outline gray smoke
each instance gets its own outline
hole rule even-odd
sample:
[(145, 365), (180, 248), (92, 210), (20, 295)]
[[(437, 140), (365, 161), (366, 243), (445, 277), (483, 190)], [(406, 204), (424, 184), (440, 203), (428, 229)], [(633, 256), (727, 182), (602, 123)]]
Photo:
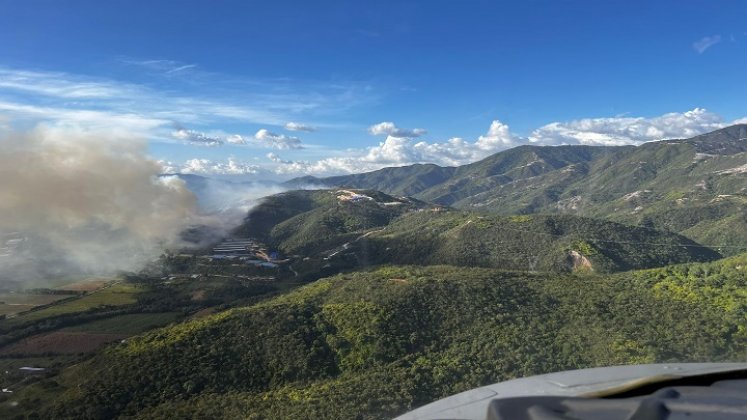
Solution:
[(179, 233), (189, 226), (207, 222), (198, 214), (196, 197), (179, 177), (159, 177), (160, 166), (146, 155), (146, 141), (116, 134), (98, 135), (70, 128), (65, 129), (40, 126), (26, 132), (0, 132), (0, 283), (47, 275), (59, 275), (74, 270), (91, 273), (105, 273), (120, 270), (135, 270), (158, 255), (165, 248), (179, 245)]

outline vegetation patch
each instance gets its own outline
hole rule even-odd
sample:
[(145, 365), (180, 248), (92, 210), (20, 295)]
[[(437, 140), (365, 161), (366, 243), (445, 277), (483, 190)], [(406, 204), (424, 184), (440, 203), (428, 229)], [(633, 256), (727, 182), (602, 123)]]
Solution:
[[(62, 417), (172, 416), (182, 412), (194, 417), (305, 418), (311, 417), (380, 419), (393, 417), (409, 409), (461, 391), (515, 377), (594, 366), (675, 361), (719, 361), (747, 359), (747, 339), (743, 329), (747, 295), (733, 292), (746, 287), (743, 269), (747, 256), (706, 264), (691, 264), (611, 275), (587, 274), (536, 274), (447, 266), (401, 266), (343, 274), (322, 280), (264, 302), (153, 331), (108, 348), (85, 363), (67, 370), (56, 380), (60, 387), (45, 405), (34, 407), (29, 400), (44, 386), (42, 381), (13, 397), (26, 410), (47, 418)], [(680, 299), (669, 284), (687, 285), (687, 299)], [(406, 286), (389, 279), (408, 279)]]
[(587, 257), (599, 254), (598, 253), (597, 249), (590, 243), (583, 240), (578, 240), (573, 243), (571, 248), (576, 251)]
[(114, 334), (135, 335), (151, 329), (164, 326), (177, 320), (182, 314), (178, 312), (166, 312), (164, 313), (146, 313), (126, 314), (94, 321), (70, 327), (65, 328), (61, 331), (70, 332), (79, 332), (101, 334)]
[(127, 334), (95, 334), (76, 332), (60, 332), (62, 331), (34, 336), (20, 341), (0, 349), (0, 355), (8, 356), (13, 355), (19, 356), (40, 355), (63, 354), (75, 354), (92, 352), (101, 346), (108, 343), (119, 341), (127, 337)]

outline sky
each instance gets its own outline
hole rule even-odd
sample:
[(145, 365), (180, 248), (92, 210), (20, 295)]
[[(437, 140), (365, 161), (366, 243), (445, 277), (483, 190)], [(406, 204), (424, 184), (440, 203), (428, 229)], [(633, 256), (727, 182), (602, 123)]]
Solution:
[(620, 145), (691, 136), (747, 120), (747, 2), (739, 0), (515, 1), (430, 0), (416, 1), (246, 1), (0, 0), (0, 130), (25, 130), (41, 125), (147, 141), (149, 155), (160, 162), (164, 171), (254, 179), (285, 179), (297, 176), (341, 174), (416, 163), (461, 165), (520, 144), (554, 145), (561, 144)]

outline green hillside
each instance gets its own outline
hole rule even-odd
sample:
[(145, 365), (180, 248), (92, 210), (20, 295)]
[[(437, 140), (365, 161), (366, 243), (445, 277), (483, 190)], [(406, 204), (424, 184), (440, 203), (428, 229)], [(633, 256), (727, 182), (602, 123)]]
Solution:
[(446, 264), (470, 267), (488, 267), (526, 271), (556, 271), (591, 270), (599, 272), (609, 272), (656, 267), (685, 262), (708, 261), (720, 258), (718, 253), (676, 234), (618, 224), (611, 222), (568, 215), (556, 216), (501, 216), (471, 212), (453, 211), (434, 214), (425, 212), (412, 213), (402, 216), (386, 227), (352, 244), (348, 252), (356, 252), (375, 263), (420, 264)]
[(396, 197), (373, 190), (351, 190), (297, 190), (270, 196), (250, 211), (244, 223), (235, 230), (239, 235), (255, 237), (287, 254), (296, 253), (308, 253), (317, 250), (325, 250), (339, 245), (359, 235), (362, 231), (387, 225), (395, 218), (410, 211), (432, 207), (418, 200), (405, 197)]
[(430, 207), (416, 200), (394, 197), (370, 190), (355, 190), (369, 198), (355, 202), (340, 200), (344, 195), (338, 190), (318, 190), (314, 191), (296, 191), (272, 196), (252, 211), (239, 231), (258, 237), (287, 255), (300, 254), (307, 258), (297, 266), (308, 273), (323, 267), (352, 268), (375, 264), (445, 264), (533, 271), (567, 271), (582, 269), (606, 272), (655, 267), (679, 263), (720, 259), (719, 253), (676, 234), (569, 215), (541, 216), (501, 216), (485, 213), (454, 211), (444, 208)]
[(121, 416), (141, 418), (232, 418), (277, 419), (303, 418), (384, 419), (456, 392), (511, 378), (559, 370), (629, 363), (744, 360), (747, 356), (747, 332), (744, 325), (747, 254), (725, 260), (606, 276), (519, 273), (478, 268), (391, 266), (328, 278), (264, 302), (158, 330), (113, 346), (89, 360), (28, 388), (14, 397), (15, 407), (6, 402), (0, 406), (7, 417), (21, 411), (45, 418), (96, 418)]
[(406, 190), (422, 200), (464, 209), (480, 209), (507, 215), (513, 214), (560, 213), (600, 218), (678, 232), (698, 242), (721, 247), (723, 254), (736, 254), (747, 249), (747, 125), (737, 125), (689, 139), (652, 142), (640, 146), (602, 147), (578, 146), (522, 146), (498, 153), (483, 160), (441, 173), (449, 178), (434, 177), (413, 187), (409, 175), (420, 167), (389, 168), (364, 174), (318, 179), (318, 184), (364, 188), (376, 187), (385, 192)]
[(417, 164), (409, 166), (394, 168), (385, 168), (374, 172), (332, 177), (321, 179), (309, 176), (294, 179), (284, 184), (291, 188), (298, 188), (306, 186), (319, 186), (328, 185), (333, 186), (361, 188), (386, 191), (392, 194), (407, 195), (414, 195), (432, 186), (446, 181), (453, 176), (457, 169), (452, 167), (442, 167), (432, 164)]

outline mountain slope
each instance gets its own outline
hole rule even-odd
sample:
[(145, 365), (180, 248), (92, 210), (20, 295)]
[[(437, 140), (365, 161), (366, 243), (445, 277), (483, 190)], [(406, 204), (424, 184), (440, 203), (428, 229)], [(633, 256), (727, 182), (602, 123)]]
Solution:
[(354, 187), (377, 185), (385, 192), (407, 188), (419, 199), (464, 209), (478, 209), (504, 214), (565, 213), (606, 219), (679, 232), (696, 241), (721, 247), (722, 252), (732, 254), (747, 250), (747, 125), (736, 125), (689, 139), (673, 140), (647, 143), (637, 147), (545, 146), (522, 146), (504, 151), (477, 162), (442, 173), (451, 175), (444, 181), (436, 178), (415, 188), (406, 180), (415, 167), (391, 168), (364, 174), (318, 179), (319, 183), (332, 186), (343, 185)]
[(355, 237), (362, 231), (387, 225), (395, 218), (409, 211), (433, 207), (423, 202), (407, 197), (396, 197), (373, 190), (297, 190), (274, 195), (266, 198), (249, 212), (243, 224), (236, 229), (236, 234), (254, 237), (286, 253), (305, 253), (337, 246)]
[[(94, 418), (123, 416), (141, 418), (184, 417), (225, 418), (387, 418), (449, 394), (510, 378), (567, 369), (630, 363), (743, 360), (747, 355), (743, 310), (747, 307), (745, 255), (728, 260), (607, 276), (548, 275), (441, 266), (423, 267), (387, 267), (325, 279), (269, 301), (154, 331), (114, 346), (90, 360), (66, 370), (61, 376), (40, 382), (15, 398), (19, 406), (0, 405), (8, 415), (19, 409), (46, 418)], [(42, 405), (35, 399), (42, 395), (55, 400)]]
[[(720, 259), (719, 253), (676, 234), (569, 215), (541, 216), (501, 216), (475, 212), (453, 211), (402, 197), (398, 198), (370, 190), (318, 190), (290, 192), (272, 196), (250, 212), (243, 226), (237, 230), (245, 235), (257, 237), (286, 254), (302, 254), (305, 258), (299, 267), (309, 273), (322, 266), (345, 269), (377, 264), (446, 264), (535, 271), (570, 271), (576, 269), (589, 269), (606, 272), (655, 267), (677, 263)], [(347, 199), (349, 193), (365, 197), (354, 201)]]
[(309, 185), (325, 185), (342, 187), (349, 186), (356, 188), (379, 190), (398, 195), (413, 195), (433, 186), (445, 182), (454, 175), (456, 168), (450, 167), (442, 167), (432, 164), (418, 164), (410, 166), (391, 168), (385, 168), (373, 172), (324, 178), (308, 177), (297, 178), (283, 183), (286, 187), (297, 188)]
[(447, 264), (470, 267), (489, 267), (528, 271), (553, 271), (592, 270), (600, 272), (610, 272), (657, 267), (677, 263), (714, 260), (721, 257), (718, 253), (676, 234), (644, 228), (638, 228), (605, 221), (572, 216), (511, 216), (507, 217), (468, 212), (443, 212), (435, 215), (421, 212), (402, 216), (385, 227), (352, 244), (347, 251), (370, 263), (424, 264)]

